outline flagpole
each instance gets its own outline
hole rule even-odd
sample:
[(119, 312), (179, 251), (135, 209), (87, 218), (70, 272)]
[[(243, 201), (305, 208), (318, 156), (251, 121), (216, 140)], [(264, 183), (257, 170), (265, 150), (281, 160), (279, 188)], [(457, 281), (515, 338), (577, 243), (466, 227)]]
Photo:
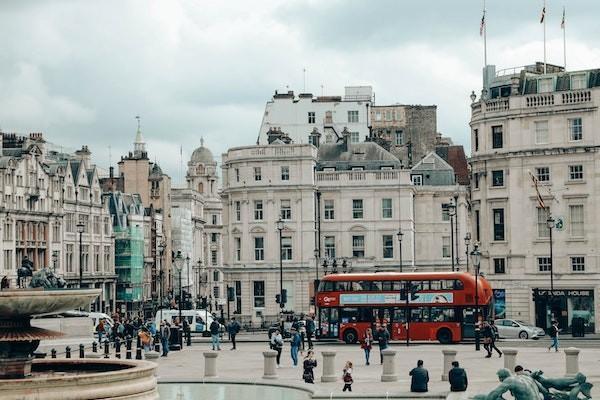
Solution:
[(545, 17), (546, 9), (546, 0), (544, 0), (544, 4), (543, 13), (544, 11), (543, 20), (543, 27), (544, 39), (543, 37), (544, 43), (544, 74), (548, 73), (547, 72), (546, 44), (546, 15)]
[(564, 65), (564, 69), (566, 72), (567, 68), (567, 64), (566, 41), (566, 29), (565, 12), (565, 8), (563, 5), (563, 16), (562, 20), (563, 38), (563, 45)]
[(483, 0), (483, 13), (484, 23), (483, 27), (484, 45), (484, 67), (487, 67), (487, 31), (486, 10), (486, 0)]

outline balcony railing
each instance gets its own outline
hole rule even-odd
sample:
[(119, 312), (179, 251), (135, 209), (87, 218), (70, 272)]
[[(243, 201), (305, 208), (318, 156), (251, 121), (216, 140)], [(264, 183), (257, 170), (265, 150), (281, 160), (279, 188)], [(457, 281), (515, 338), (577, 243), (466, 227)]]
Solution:
[(490, 112), (503, 111), (509, 110), (510, 106), (509, 105), (509, 99), (507, 98), (503, 98), (499, 99), (496, 99), (486, 102), (485, 107), (486, 112)]
[(397, 184), (402, 179), (402, 183), (409, 184), (409, 171), (404, 171), (406, 176), (401, 176), (402, 171), (396, 170), (386, 170), (384, 171), (329, 171), (317, 172), (316, 177), (317, 182), (336, 182), (336, 185), (346, 184), (349, 185), (363, 185), (366, 183), (382, 184), (387, 185), (391, 183)]
[(591, 90), (581, 90), (579, 91), (574, 91), (562, 93), (562, 104), (573, 104), (587, 102), (591, 101)]

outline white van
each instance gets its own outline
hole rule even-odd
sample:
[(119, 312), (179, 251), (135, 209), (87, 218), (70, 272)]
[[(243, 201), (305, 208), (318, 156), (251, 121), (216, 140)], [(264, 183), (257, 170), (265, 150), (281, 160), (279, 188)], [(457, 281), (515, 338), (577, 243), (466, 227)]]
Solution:
[[(205, 309), (199, 309), (195, 310), (181, 310), (182, 318), (186, 319), (190, 325), (192, 332), (199, 332), (208, 334), (209, 327), (213, 320), (212, 314)], [(164, 309), (162, 310), (158, 310), (155, 316), (155, 322), (158, 330), (161, 320), (166, 320), (174, 324), (179, 315), (179, 310), (175, 309)], [(220, 324), (220, 331), (224, 332), (224, 326)]]
[(97, 325), (98, 325), (99, 321), (103, 319), (111, 328), (114, 326), (114, 322), (112, 318), (108, 315), (104, 313), (90, 312), (87, 316), (92, 319), (94, 330)]

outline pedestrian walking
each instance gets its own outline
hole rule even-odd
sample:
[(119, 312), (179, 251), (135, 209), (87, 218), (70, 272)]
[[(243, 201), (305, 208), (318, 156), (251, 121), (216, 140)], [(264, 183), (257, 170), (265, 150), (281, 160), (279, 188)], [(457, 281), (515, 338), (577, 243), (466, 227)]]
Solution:
[(367, 328), (363, 337), (361, 341), (361, 349), (363, 349), (365, 354), (366, 365), (370, 365), (370, 353), (372, 348), (373, 338), (372, 330), (371, 328)]
[(312, 338), (315, 332), (315, 324), (313, 319), (311, 315), (307, 317), (306, 326), (307, 340), (309, 348), (309, 349), (313, 349), (313, 345)]
[(231, 338), (232, 346), (231, 350), (236, 350), (236, 336), (239, 332), (241, 328), (240, 324), (235, 320), (235, 317), (232, 317), (227, 327), (230, 338)]
[(281, 334), (279, 330), (275, 330), (271, 337), (271, 341), (270, 343), (271, 349), (277, 351), (276, 361), (278, 369), (280, 366), (280, 360), (284, 342)]
[(100, 319), (95, 329), (98, 336), (98, 340), (101, 345), (103, 342), (103, 337), (105, 333), (104, 319)]
[(494, 350), (498, 353), (499, 357), (502, 357), (502, 352), (497, 348), (495, 344), (497, 335), (497, 328), (494, 324), (494, 320), (490, 320), (484, 327), (484, 331), (485, 343), (487, 342), (487, 347), (484, 345), (488, 353), (485, 357), (490, 359), (492, 356), (492, 350)]
[(449, 372), (448, 375), (450, 386), (450, 390), (453, 392), (463, 392), (467, 390), (468, 382), (466, 371), (462, 368), (459, 367), (459, 361), (452, 361), (452, 367)]
[(298, 327), (299, 325), (299, 332), (301, 340), (301, 350), (304, 351), (305, 349), (306, 329), (306, 322), (303, 318), (303, 320), (299, 322)]
[(411, 389), (410, 387), (411, 392), (417, 392), (422, 393), (428, 391), (428, 384), (429, 378), (428, 371), (423, 366), (423, 360), (417, 360), (417, 367), (412, 369), (409, 374), (411, 377)]
[(343, 393), (347, 390), (351, 392), (352, 392), (353, 377), (352, 376), (352, 369), (353, 365), (351, 361), (347, 361), (343, 370), (343, 382), (344, 380)]
[(309, 350), (303, 362), (303, 379), (305, 383), (309, 383), (314, 384), (314, 374), (313, 369), (317, 367), (317, 362), (314, 356), (314, 352), (311, 350)]
[(548, 349), (549, 352), (554, 346), (556, 352), (560, 351), (558, 350), (559, 345), (559, 332), (558, 321), (554, 320), (553, 320), (551, 326), (549, 330), (549, 335), (552, 339), (552, 343)]
[(152, 336), (149, 331), (145, 326), (142, 326), (138, 332), (138, 336), (140, 337), (140, 341), (144, 349), (144, 351), (150, 351), (151, 349), (152, 340)]
[(209, 329), (211, 334), (212, 349), (213, 351), (217, 350), (219, 351), (221, 350), (220, 343), (220, 325), (216, 318), (216, 314), (213, 315), (213, 320), (210, 325)]
[(383, 324), (379, 326), (377, 338), (378, 340), (378, 344), (380, 352), (380, 363), (383, 364), (383, 350), (387, 349), (389, 345), (390, 335), (387, 329), (387, 324)]
[(162, 348), (162, 354), (163, 358), (168, 356), (169, 348), (169, 341), (171, 332), (170, 329), (170, 324), (165, 320), (164, 319), (161, 323), (160, 328), (160, 336)]
[(290, 349), (293, 366), (296, 367), (298, 363), (298, 352), (301, 345), (301, 337), (298, 331), (294, 328), (291, 329), (291, 334)]

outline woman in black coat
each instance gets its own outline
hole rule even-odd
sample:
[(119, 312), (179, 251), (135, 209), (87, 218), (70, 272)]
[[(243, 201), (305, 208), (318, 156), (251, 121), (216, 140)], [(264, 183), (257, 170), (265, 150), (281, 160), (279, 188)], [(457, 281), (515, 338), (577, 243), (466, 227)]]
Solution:
[(314, 374), (313, 369), (317, 367), (317, 362), (314, 356), (314, 352), (311, 350), (309, 350), (304, 360), (303, 365), (303, 380), (307, 383), (314, 384)]

